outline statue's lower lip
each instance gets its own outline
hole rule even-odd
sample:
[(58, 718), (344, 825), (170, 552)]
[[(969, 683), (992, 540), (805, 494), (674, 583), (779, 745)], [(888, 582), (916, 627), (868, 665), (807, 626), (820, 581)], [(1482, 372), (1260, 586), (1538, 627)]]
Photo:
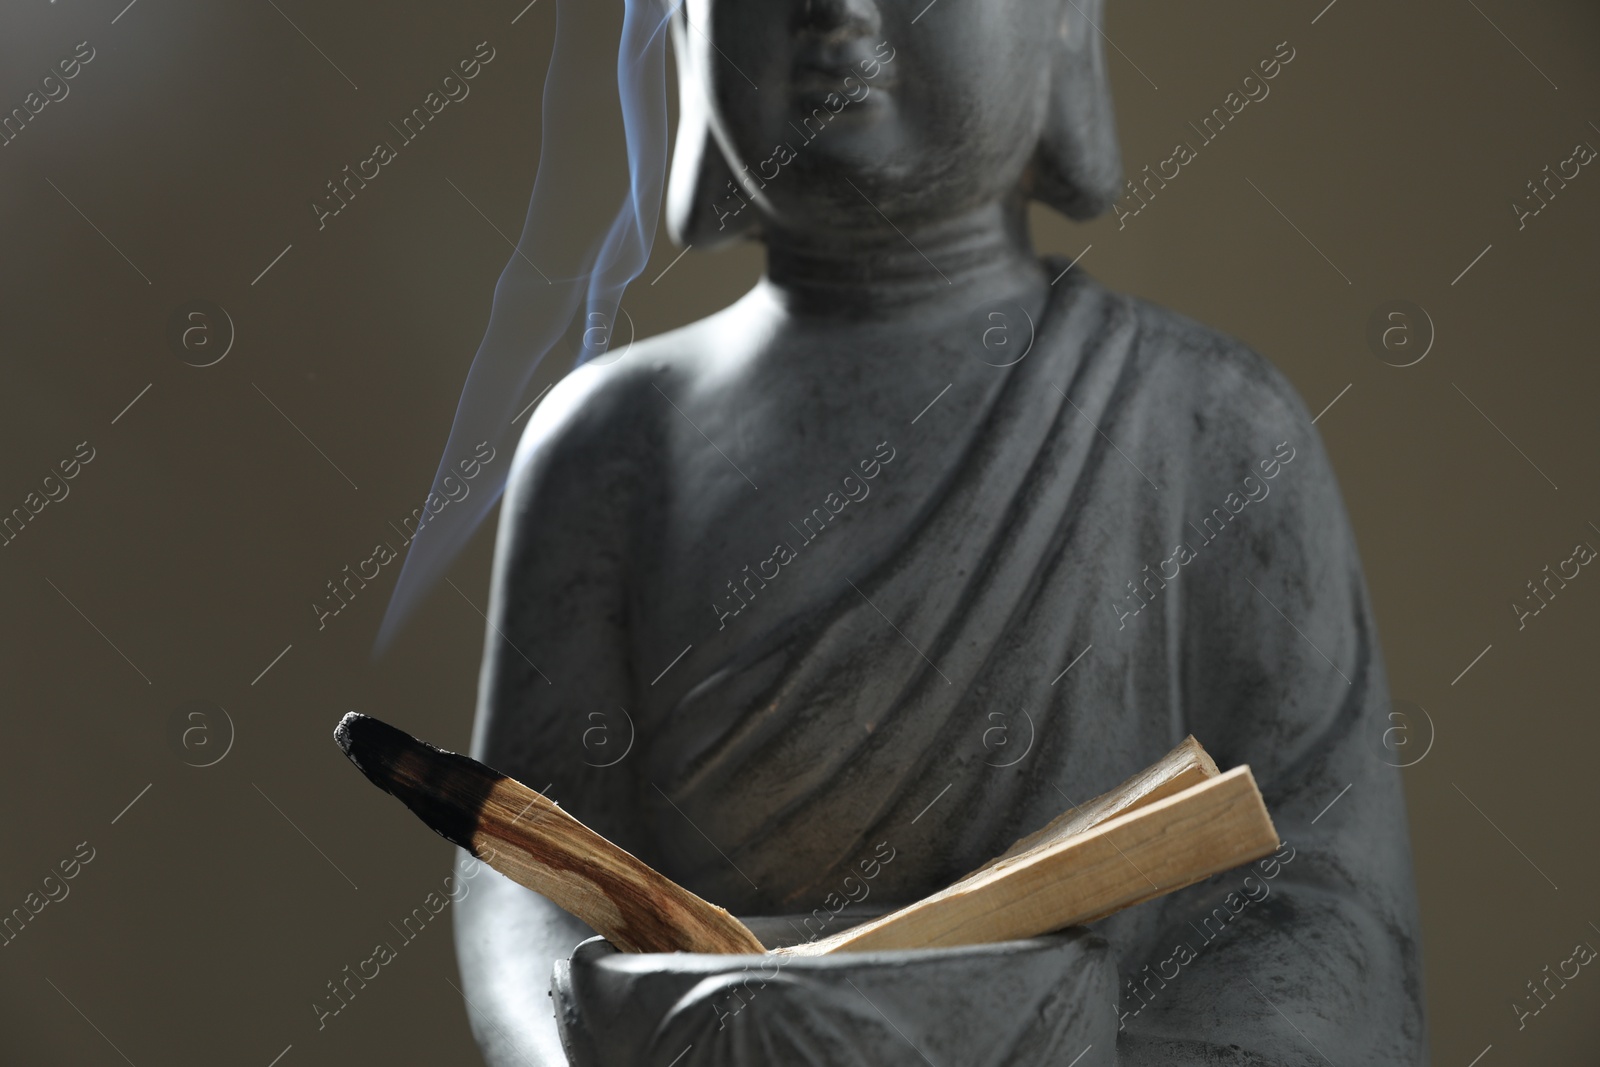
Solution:
[(793, 81), (790, 87), (792, 95), (799, 98), (819, 98), (832, 94), (851, 101), (852, 105), (866, 102), (880, 92), (892, 89), (892, 84), (887, 82), (865, 84), (865, 93), (859, 79), (848, 85), (841, 79), (812, 78), (807, 77)]
[(836, 91), (828, 92), (798, 92), (791, 97), (788, 109), (790, 122), (805, 122), (808, 130), (814, 131), (819, 123), (830, 126), (862, 128), (874, 124), (889, 113), (890, 97), (874, 95), (852, 101)]

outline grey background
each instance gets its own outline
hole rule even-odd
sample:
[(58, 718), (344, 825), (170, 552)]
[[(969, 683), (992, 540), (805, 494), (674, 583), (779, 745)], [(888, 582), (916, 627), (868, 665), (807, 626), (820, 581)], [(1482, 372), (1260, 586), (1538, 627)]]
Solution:
[[(310, 1003), (444, 881), (450, 850), (350, 769), (328, 736), (341, 712), (358, 708), (458, 749), (469, 737), (492, 536), (485, 529), (382, 660), (369, 653), (397, 565), (319, 632), (309, 602), (422, 501), (502, 268), (532, 184), (556, 0), (440, 4), (26, 0), (0, 10), (0, 106), (8, 110), (83, 39), (97, 55), (0, 155), (0, 512), (18, 505), (83, 440), (96, 456), (0, 555), (0, 673), (8, 771), (0, 777), (0, 912), (17, 907), (84, 840), (96, 856), (0, 955), (0, 1060), (36, 1064), (473, 1063), (445, 912), (319, 1033)], [(1435, 1062), (1590, 1064), (1600, 1058), (1600, 977), (1585, 971), (1519, 1033), (1511, 1002), (1582, 939), (1600, 946), (1594, 677), (1600, 579), (1586, 570), (1520, 632), (1510, 602), (1582, 539), (1600, 546), (1594, 309), (1600, 172), (1589, 166), (1520, 232), (1509, 202), (1581, 140), (1600, 147), (1600, 10), (1579, 0), (1429, 0), (1411, 3), (1145, 0), (1112, 4), (1105, 27), (1128, 172), (1158, 162), (1282, 40), (1296, 60), (1136, 218), (1077, 226), (1039, 210), (1036, 239), (1101, 278), (1243, 338), (1282, 367), (1316, 413), (1336, 465), (1362, 550), (1396, 698), (1427, 709), (1434, 746), (1405, 774), (1422, 909)], [(761, 268), (755, 247), (681, 259), (665, 239), (624, 303), (644, 335), (699, 317), (741, 294)], [(320, 233), (307, 203), (484, 39), (497, 51), (471, 88)], [(600, 45), (621, 4), (594, 5), (593, 78), (563, 90), (593, 97), (595, 186), (572, 218), (592, 218), (617, 195), (613, 54)], [(194, 297), (225, 307), (238, 339), (215, 367), (185, 366), (165, 340), (169, 314)], [(1393, 298), (1425, 307), (1438, 338), (1421, 364), (1395, 369), (1368, 349), (1368, 316)], [(191, 699), (225, 707), (236, 734), (227, 756), (210, 768), (174, 742), (173, 713)], [(1413, 754), (1428, 739), (1412, 711)]]

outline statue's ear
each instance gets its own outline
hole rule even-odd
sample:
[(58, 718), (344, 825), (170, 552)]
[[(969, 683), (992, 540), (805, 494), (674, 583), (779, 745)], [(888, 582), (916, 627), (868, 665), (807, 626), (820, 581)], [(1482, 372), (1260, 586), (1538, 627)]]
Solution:
[(1090, 219), (1107, 209), (1119, 194), (1123, 174), (1099, 26), (1103, 17), (1103, 0), (1065, 0), (1056, 43), (1047, 118), (1034, 163), (1031, 196), (1078, 220)]
[(712, 130), (708, 91), (700, 71), (700, 58), (688, 33), (682, 4), (672, 17), (672, 37), (678, 76), (679, 117), (666, 198), (666, 220), (669, 237), (681, 247), (713, 248), (741, 237), (757, 225), (757, 213), (739, 187), (731, 167)]

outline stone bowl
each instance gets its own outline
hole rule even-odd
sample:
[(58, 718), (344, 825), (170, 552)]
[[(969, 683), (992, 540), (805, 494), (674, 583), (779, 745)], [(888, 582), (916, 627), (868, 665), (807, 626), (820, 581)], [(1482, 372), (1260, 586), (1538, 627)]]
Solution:
[[(563, 1044), (573, 1067), (751, 1067), (765, 1064), (780, 1067), (1066, 1067), (1111, 1067), (1115, 1062), (1115, 1013), (1079, 1011), (1081, 1004), (1111, 1005), (1116, 997), (1116, 968), (1105, 941), (1081, 927), (1031, 939), (962, 947), (835, 954), (815, 957), (673, 953), (622, 954), (600, 936), (587, 940), (555, 968), (552, 989)], [(768, 947), (794, 943), (799, 916), (744, 920)]]

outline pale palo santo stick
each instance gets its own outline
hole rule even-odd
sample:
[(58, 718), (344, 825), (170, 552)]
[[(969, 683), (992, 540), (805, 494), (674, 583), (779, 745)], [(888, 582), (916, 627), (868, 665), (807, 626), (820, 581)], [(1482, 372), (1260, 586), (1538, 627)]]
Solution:
[(1278, 837), (1248, 767), (1240, 767), (1160, 800), (1138, 807), (1075, 836), (1046, 843), (898, 911), (828, 938), (778, 952), (806, 956), (843, 952), (956, 946), (1030, 937), (1068, 926), (1092, 921), (1269, 854), (1278, 846)]
[(1158, 762), (1134, 775), (1115, 788), (1055, 818), (1043, 828), (1018, 840), (1004, 853), (974, 871), (974, 875), (1003, 863), (1044, 843), (1064, 839), (1136, 808), (1170, 796), (1221, 773), (1213, 760), (1192, 735), (1187, 737)]
[(624, 952), (762, 953), (766, 950), (752, 932), (732, 915), (683, 888), (582, 824), (536, 791), (463, 755), (438, 749), (376, 719), (351, 712), (338, 725), (334, 737), (347, 756), (375, 784), (399, 799), (430, 828), (518, 883), (537, 892), (582, 920)]

